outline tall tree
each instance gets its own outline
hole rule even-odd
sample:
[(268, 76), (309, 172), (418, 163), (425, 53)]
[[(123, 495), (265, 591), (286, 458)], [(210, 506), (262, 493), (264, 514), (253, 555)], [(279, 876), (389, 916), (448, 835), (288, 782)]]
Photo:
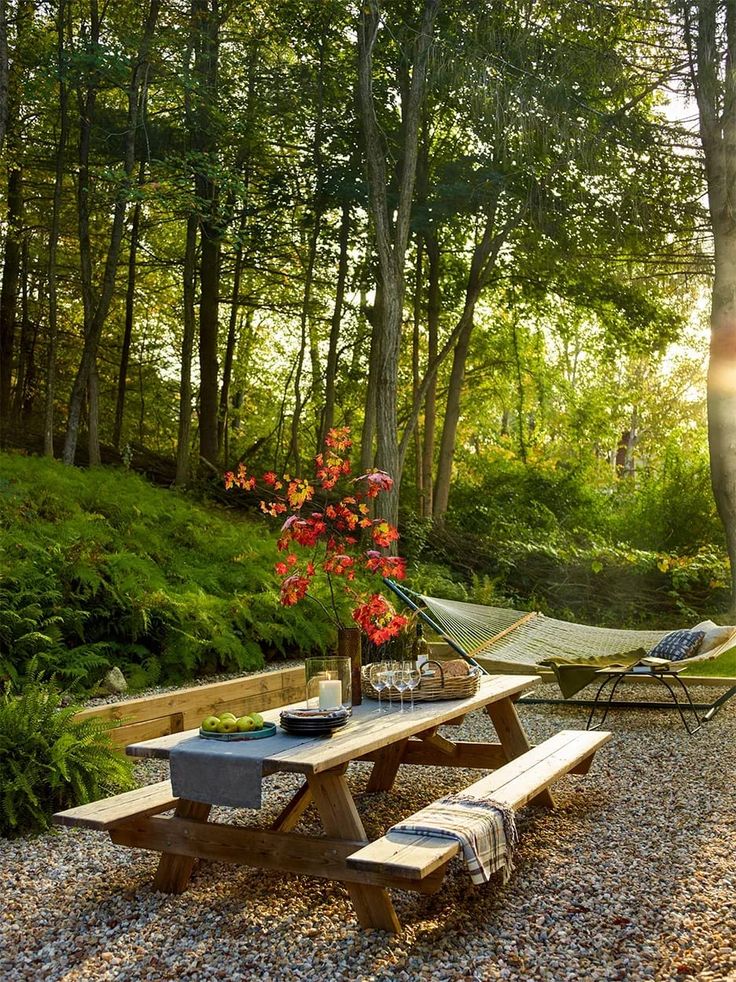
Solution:
[(363, 6), (358, 26), (358, 91), (360, 118), (365, 144), (366, 169), (382, 284), (379, 327), (376, 413), (377, 427), (377, 465), (394, 476), (395, 484), (392, 493), (384, 495), (381, 501), (383, 516), (392, 522), (397, 522), (401, 467), (401, 459), (398, 434), (398, 374), (406, 281), (405, 260), (411, 228), (411, 217), (417, 171), (421, 116), (426, 92), (427, 67), (433, 40), (435, 22), (439, 8), (439, 0), (424, 0), (422, 16), (412, 46), (410, 79), (402, 91), (400, 160), (394, 200), (390, 195), (388, 151), (377, 116), (377, 105), (374, 89), (374, 51), (383, 20), (377, 0), (368, 0)]
[(730, 0), (686, 0), (681, 6), (692, 88), (697, 102), (708, 194), (708, 202), (714, 249), (714, 272), (711, 297), (711, 334), (707, 395), (711, 477), (717, 508), (725, 529), (731, 572), (732, 611), (736, 612), (736, 431), (736, 5)]

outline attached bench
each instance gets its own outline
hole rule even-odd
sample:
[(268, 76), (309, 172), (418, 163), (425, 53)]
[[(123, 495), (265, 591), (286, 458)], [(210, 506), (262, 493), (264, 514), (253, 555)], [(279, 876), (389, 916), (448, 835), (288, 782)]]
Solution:
[[(569, 772), (585, 773), (596, 751), (612, 737), (608, 732), (563, 730), (463, 790), (464, 795), (482, 799), (492, 798), (517, 810), (531, 801), (560, 778)], [(380, 873), (410, 882), (424, 879), (449, 862), (459, 851), (459, 844), (440, 837), (391, 832), (363, 847), (348, 857), (347, 866), (367, 872)]]
[(72, 808), (54, 815), (53, 820), (55, 824), (66, 826), (75, 826), (106, 831), (133, 818), (146, 817), (175, 808), (179, 800), (172, 792), (171, 782), (167, 780), (155, 784), (119, 794), (115, 796)]

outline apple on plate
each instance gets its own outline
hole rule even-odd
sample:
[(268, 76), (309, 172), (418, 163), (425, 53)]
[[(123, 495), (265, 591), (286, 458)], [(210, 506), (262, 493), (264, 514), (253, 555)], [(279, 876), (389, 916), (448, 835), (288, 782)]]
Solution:
[(234, 722), (238, 718), (231, 712), (226, 712), (219, 715), (220, 721), (227, 719), (233, 720)]
[(210, 715), (203, 720), (201, 724), (201, 729), (206, 732), (216, 732), (218, 724), (220, 723), (220, 719), (214, 715)]
[(236, 727), (239, 732), (248, 732), (257, 729), (256, 723), (254, 721), (250, 716), (243, 716), (236, 720)]
[(216, 732), (221, 733), (232, 733), (237, 731), (237, 719), (223, 718), (221, 716), (216, 728)]
[(255, 712), (248, 714), (251, 720), (253, 721), (255, 729), (260, 729), (264, 727), (264, 721), (262, 715), (258, 713)]

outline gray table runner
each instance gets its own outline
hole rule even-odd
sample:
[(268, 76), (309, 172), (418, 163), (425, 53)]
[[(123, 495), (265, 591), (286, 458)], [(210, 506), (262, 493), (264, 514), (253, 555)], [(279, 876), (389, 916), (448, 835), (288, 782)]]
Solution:
[(287, 734), (279, 729), (275, 735), (264, 739), (247, 741), (224, 741), (210, 740), (195, 736), (181, 742), (170, 751), (171, 782), (174, 795), (191, 800), (217, 805), (257, 809), (261, 807), (261, 792), (264, 760), (314, 739)]

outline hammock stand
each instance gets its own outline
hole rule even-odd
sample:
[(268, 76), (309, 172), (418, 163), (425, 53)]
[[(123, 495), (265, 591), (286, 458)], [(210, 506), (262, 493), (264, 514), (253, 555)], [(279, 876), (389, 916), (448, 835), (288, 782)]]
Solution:
[[(484, 674), (491, 673), (475, 659), (482, 658), (490, 663), (495, 671), (504, 672), (524, 670), (537, 671), (541, 660), (555, 656), (566, 658), (572, 662), (584, 652), (593, 655), (622, 655), (640, 647), (649, 650), (670, 632), (600, 628), (547, 617), (540, 612), (523, 611), (442, 599), (419, 594), (384, 577), (386, 586), (461, 657)], [(711, 703), (693, 703), (702, 723), (710, 720), (736, 693), (736, 684)], [(595, 700), (571, 698), (547, 698), (523, 696), (520, 701), (531, 704), (562, 704), (591, 708), (597, 704)], [(653, 709), (677, 709), (672, 703), (652, 701), (613, 701), (608, 708)], [(730, 640), (706, 656), (697, 656), (688, 663), (712, 657), (734, 644)]]

